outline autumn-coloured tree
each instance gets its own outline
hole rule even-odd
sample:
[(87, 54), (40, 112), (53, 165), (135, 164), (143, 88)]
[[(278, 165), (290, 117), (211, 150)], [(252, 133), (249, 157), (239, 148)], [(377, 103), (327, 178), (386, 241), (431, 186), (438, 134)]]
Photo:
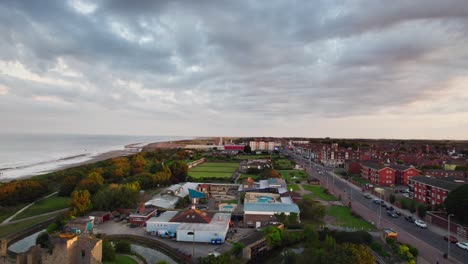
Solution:
[(112, 166), (109, 167), (111, 177), (114, 178), (123, 178), (129, 175), (129, 174), (131, 170), (131, 166), (129, 161), (128, 158), (124, 157), (118, 157), (120, 158), (116, 158), (112, 159)]
[(94, 171), (95, 172), (91, 172), (85, 179), (81, 180), (79, 185), (79, 189), (85, 189), (89, 191), (91, 193), (96, 193), (101, 187), (104, 183), (104, 179), (98, 172)]
[(147, 162), (144, 157), (143, 154), (139, 153), (132, 158), (132, 168), (133, 174), (135, 174), (142, 173), (145, 169), (147, 165)]
[(33, 201), (38, 198), (48, 193), (48, 187), (44, 182), (29, 180), (25, 180), (23, 181), (15, 181), (4, 184), (0, 186), (0, 205), (14, 205), (18, 203), (29, 202)]
[(172, 181), (176, 183), (181, 182), (185, 182), (188, 174), (188, 166), (182, 161), (175, 161), (175, 162), (171, 164), (170, 169), (172, 176)]
[(85, 215), (88, 211), (92, 209), (91, 196), (89, 191), (87, 190), (75, 190), (71, 195), (71, 203), (70, 203), (73, 209), (72, 211), (72, 215), (77, 216), (81, 216)]

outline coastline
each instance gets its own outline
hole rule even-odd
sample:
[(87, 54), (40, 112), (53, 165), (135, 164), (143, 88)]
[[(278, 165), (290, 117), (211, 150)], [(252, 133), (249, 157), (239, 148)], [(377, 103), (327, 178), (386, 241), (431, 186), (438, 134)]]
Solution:
[[(90, 164), (101, 161), (114, 158), (132, 155), (136, 154), (142, 151), (153, 151), (157, 149), (172, 148), (182, 148), (189, 144), (206, 140), (212, 140), (213, 138), (208, 139), (206, 138), (191, 138), (193, 139), (173, 140), (163, 141), (159, 142), (145, 143), (141, 142), (128, 144), (124, 146), (124, 149), (117, 149), (104, 152), (91, 157), (84, 161), (77, 161), (79, 162), (63, 165), (58, 167), (44, 172), (11, 178), (0, 178), (0, 182), (4, 183), (17, 180), (21, 180), (28, 179), (34, 177), (75, 167)], [(81, 155), (77, 155), (77, 157), (81, 157)], [(67, 157), (69, 160), (73, 158)]]

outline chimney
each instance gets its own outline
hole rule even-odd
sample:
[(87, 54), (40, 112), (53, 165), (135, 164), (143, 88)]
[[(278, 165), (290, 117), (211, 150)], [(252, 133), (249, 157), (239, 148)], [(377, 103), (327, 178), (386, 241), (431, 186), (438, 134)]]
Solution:
[(145, 205), (142, 201), (142, 203), (140, 203), (139, 213), (142, 214), (145, 212)]

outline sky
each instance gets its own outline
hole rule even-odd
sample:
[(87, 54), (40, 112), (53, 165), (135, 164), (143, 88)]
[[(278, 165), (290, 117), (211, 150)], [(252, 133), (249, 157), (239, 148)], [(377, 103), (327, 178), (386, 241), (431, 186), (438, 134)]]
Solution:
[(408, 0), (380, 1), (370, 0), (276, 1), (217, 1), (87, 0), (33, 1), (1, 0), (0, 9), (0, 133), (49, 133), (214, 136), (272, 136), (377, 138), (468, 139), (468, 0)]

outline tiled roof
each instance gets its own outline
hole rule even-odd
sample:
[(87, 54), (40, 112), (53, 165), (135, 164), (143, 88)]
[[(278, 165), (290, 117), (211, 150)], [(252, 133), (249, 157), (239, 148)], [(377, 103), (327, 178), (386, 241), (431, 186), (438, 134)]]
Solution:
[(452, 177), (442, 178), (434, 178), (426, 176), (417, 176), (409, 179), (409, 181), (412, 181), (421, 183), (446, 190), (451, 191), (464, 184), (467, 184), (468, 182), (463, 180), (451, 178)]
[(215, 213), (203, 211), (195, 209), (189, 209), (191, 210), (184, 211), (179, 214), (170, 220), (170, 222), (191, 223), (210, 223), (214, 214)]
[(244, 211), (252, 211), (273, 212), (279, 212), (277, 213), (286, 212), (298, 213), (300, 212), (299, 208), (296, 204), (270, 203), (247, 203), (245, 204), (244, 205)]

